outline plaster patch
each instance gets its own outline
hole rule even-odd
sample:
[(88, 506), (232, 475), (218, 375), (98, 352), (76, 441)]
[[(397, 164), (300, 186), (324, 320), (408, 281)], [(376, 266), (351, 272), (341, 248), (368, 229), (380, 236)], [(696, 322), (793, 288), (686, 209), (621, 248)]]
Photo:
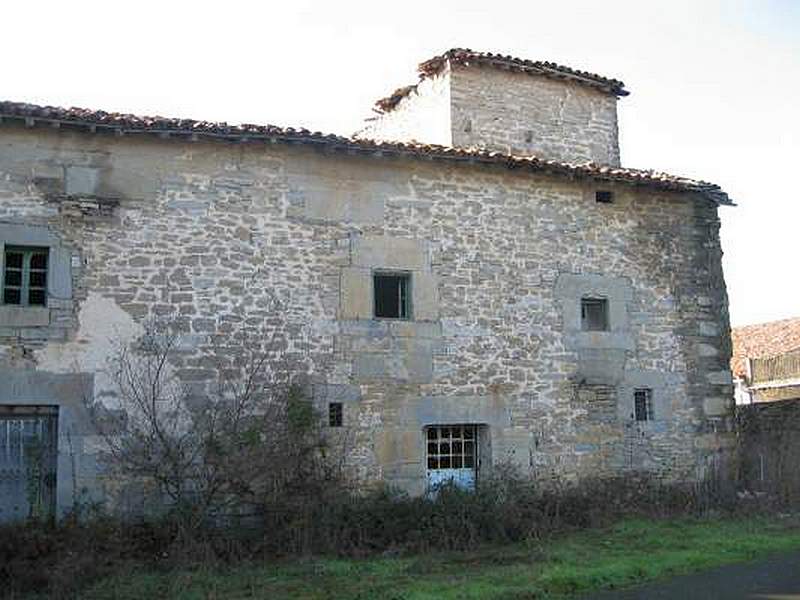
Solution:
[(96, 372), (95, 389), (98, 396), (103, 392), (113, 390), (114, 386), (106, 372), (106, 362), (108, 357), (112, 355), (119, 344), (126, 342), (143, 333), (143, 327), (138, 323), (112, 299), (90, 291), (86, 300), (82, 303), (78, 317), (79, 327), (74, 340), (63, 344), (51, 344), (35, 353), (38, 369), (55, 373)]

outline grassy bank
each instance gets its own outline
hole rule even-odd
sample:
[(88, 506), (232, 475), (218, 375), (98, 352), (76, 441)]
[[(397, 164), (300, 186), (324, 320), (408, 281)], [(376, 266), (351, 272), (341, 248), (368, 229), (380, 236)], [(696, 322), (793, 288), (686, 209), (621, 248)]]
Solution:
[(285, 599), (392, 599), (396, 600), (451, 599), (510, 599), (562, 597), (608, 587), (618, 587), (800, 548), (800, 522), (795, 518), (726, 519), (722, 520), (679, 519), (658, 521), (628, 520), (608, 529), (584, 531), (524, 544), (488, 547), (472, 552), (436, 553), (407, 557), (356, 560), (302, 559), (280, 564), (252, 564), (234, 569), (185, 571), (161, 573), (136, 571), (101, 581), (80, 597), (96, 599), (178, 598), (182, 599), (241, 598)]

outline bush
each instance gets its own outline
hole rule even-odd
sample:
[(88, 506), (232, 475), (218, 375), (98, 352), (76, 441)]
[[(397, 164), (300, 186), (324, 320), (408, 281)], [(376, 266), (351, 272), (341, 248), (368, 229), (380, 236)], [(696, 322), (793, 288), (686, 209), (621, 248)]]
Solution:
[(341, 486), (297, 485), (293, 494), (261, 504), (259, 512), (244, 519), (209, 523), (188, 533), (179, 515), (169, 514), (161, 518), (132, 523), (101, 516), (82, 524), (71, 520), (54, 527), (36, 523), (0, 529), (0, 587), (11, 595), (38, 592), (54, 598), (69, 597), (82, 587), (111, 574), (133, 568), (153, 570), (218, 565), (257, 559), (271, 559), (306, 554), (318, 554), (358, 557), (379, 554), (423, 553), (434, 550), (467, 550), (482, 545), (538, 540), (566, 531), (606, 525), (622, 517), (637, 516), (656, 518), (680, 515), (699, 515), (732, 507), (723, 496), (709, 495), (707, 488), (695, 485), (669, 485), (649, 478), (635, 477), (588, 480), (576, 485), (554, 485), (545, 489), (509, 468), (499, 468), (495, 476), (482, 482), (473, 493), (444, 485), (433, 496), (413, 497), (385, 488), (362, 494), (347, 493)]

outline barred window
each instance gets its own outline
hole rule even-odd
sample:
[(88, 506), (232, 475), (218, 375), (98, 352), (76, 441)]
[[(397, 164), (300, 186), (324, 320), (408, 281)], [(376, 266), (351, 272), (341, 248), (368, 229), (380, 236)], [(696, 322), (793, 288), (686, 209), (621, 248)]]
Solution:
[(476, 463), (477, 425), (453, 425), (451, 426), (432, 426), (427, 428), (427, 465), (429, 470), (475, 468)]
[(653, 420), (652, 391), (650, 388), (639, 388), (634, 391), (634, 416), (636, 421), (648, 421)]
[(8, 304), (26, 306), (46, 306), (47, 289), (48, 249), (35, 247), (6, 246), (3, 258), (3, 303)]
[(343, 427), (343, 404), (340, 402), (331, 402), (328, 407), (329, 417), (329, 427)]

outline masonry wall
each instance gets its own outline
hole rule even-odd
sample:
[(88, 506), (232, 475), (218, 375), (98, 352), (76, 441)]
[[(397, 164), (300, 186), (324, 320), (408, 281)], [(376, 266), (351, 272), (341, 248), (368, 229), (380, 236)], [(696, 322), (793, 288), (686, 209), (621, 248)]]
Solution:
[(452, 142), (454, 146), (475, 147), (521, 155), (533, 155), (543, 158), (576, 163), (593, 162), (604, 165), (620, 166), (616, 96), (571, 81), (477, 66), (467, 67), (455, 66), (450, 74), (451, 102)]
[(791, 503), (795, 502), (800, 492), (800, 473), (796, 467), (800, 456), (800, 398), (796, 396), (791, 399), (772, 399), (766, 402), (736, 407), (738, 439), (738, 472), (740, 487), (755, 492), (767, 492), (759, 499), (761, 503), (775, 500)]
[[(276, 295), (289, 307), (279, 316), (312, 359), (331, 366), (319, 376), (315, 401), (323, 412), (329, 399), (344, 403), (344, 429), (330, 433), (346, 439), (350, 470), (362, 481), (384, 480), (418, 494), (425, 488), (425, 425), (475, 423), (486, 430), (484, 467), (509, 461), (540, 481), (646, 469), (673, 478), (698, 478), (725, 447), (731, 396), (727, 304), (721, 269), (716, 207), (701, 198), (614, 185), (615, 204), (596, 204), (592, 184), (487, 168), (403, 159), (342, 156), (304, 148), (107, 136), (4, 125), (0, 133), (0, 223), (24, 235), (26, 227), (43, 228), (67, 254), (71, 284), (67, 324), (5, 322), (0, 330), (0, 381), (25, 374), (25, 381), (0, 399), (4, 403), (52, 403), (78, 414), (81, 397), (69, 387), (37, 384), (80, 375), (96, 399), (113, 405), (114, 391), (105, 372), (111, 339), (132, 339), (148, 316), (172, 315), (184, 324), (183, 353), (172, 367), (184, 381), (200, 390), (215, 376), (208, 359), (211, 334), (229, 332), (233, 323), (276, 318), (267, 307)], [(371, 313), (371, 273), (377, 269), (400, 270), (412, 276), (413, 321), (375, 320)], [(608, 332), (580, 331), (580, 296), (605, 296), (612, 306)], [(92, 487), (97, 438), (90, 431), (77, 427), (69, 439), (87, 487)], [(655, 420), (643, 424), (632, 419), (632, 391), (641, 385), (654, 389)], [(68, 452), (66, 431), (62, 431), (61, 451)]]

